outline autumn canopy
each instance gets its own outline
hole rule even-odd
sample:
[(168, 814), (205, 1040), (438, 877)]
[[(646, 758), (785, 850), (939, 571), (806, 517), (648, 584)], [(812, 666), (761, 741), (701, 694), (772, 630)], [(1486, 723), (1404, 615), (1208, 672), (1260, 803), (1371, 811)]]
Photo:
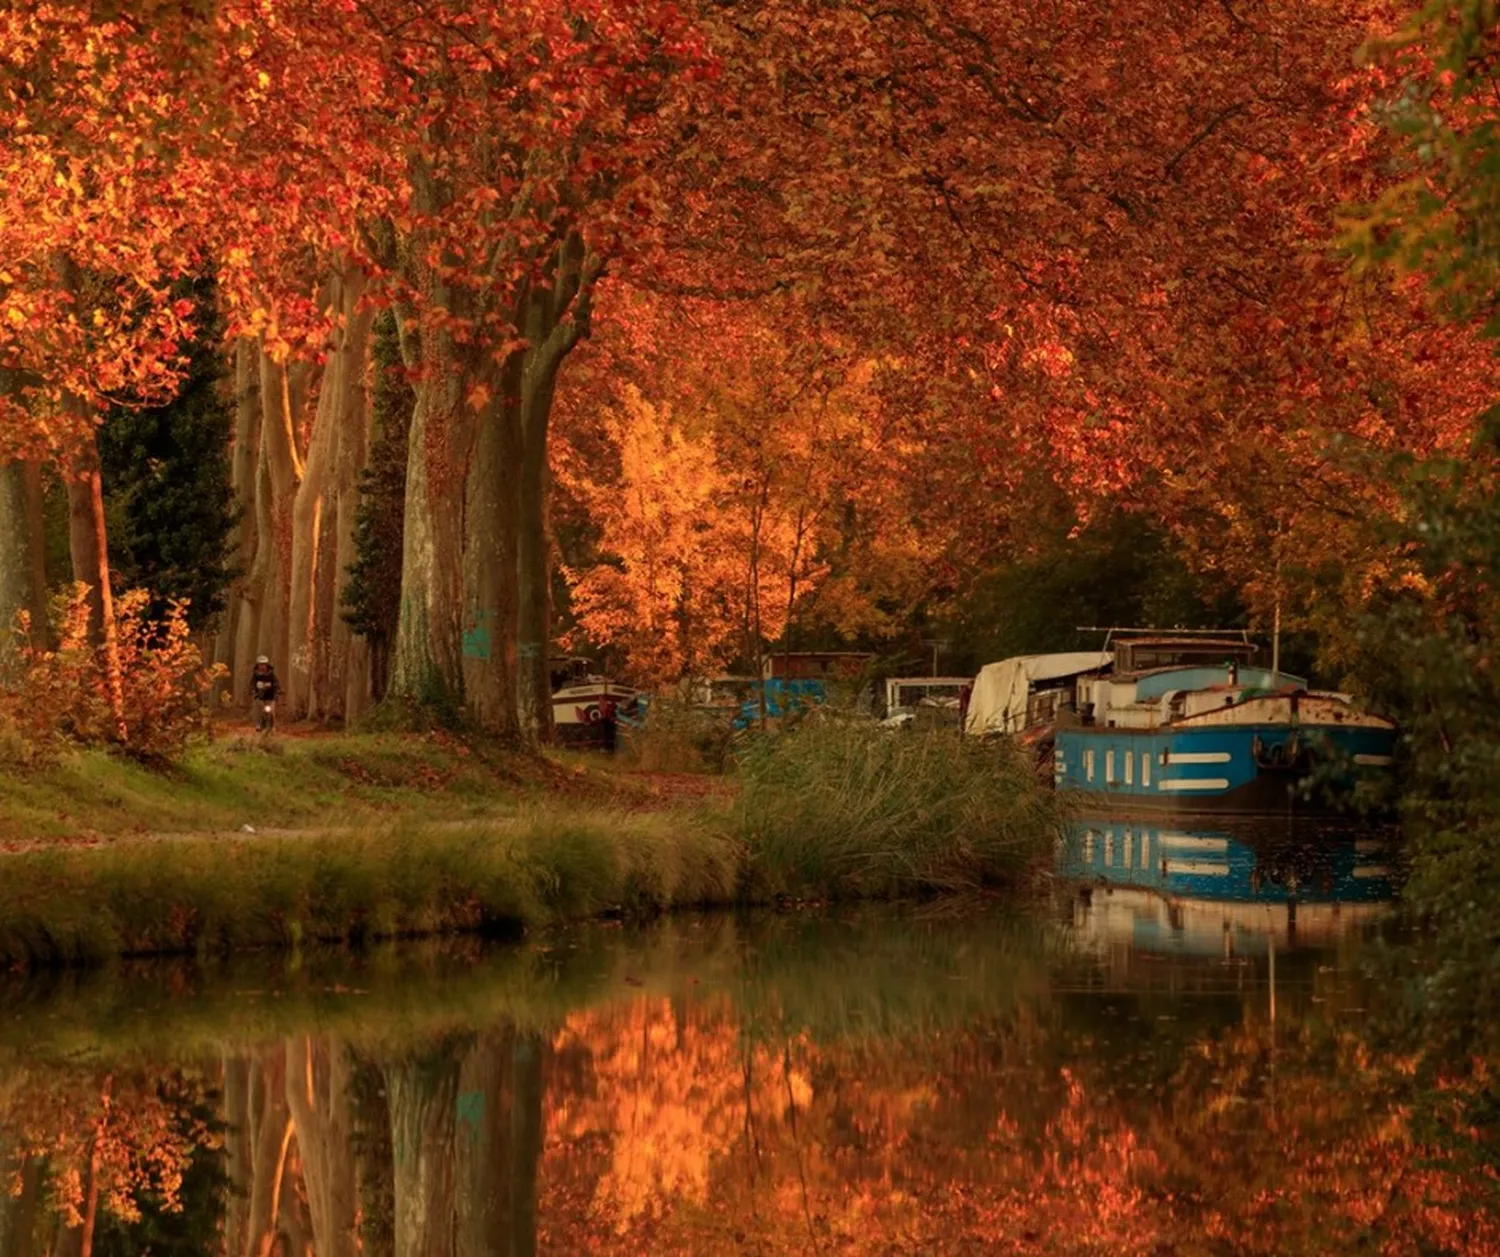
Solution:
[[(1380, 52), (1409, 15), (1378, 0), (862, 3), (857, 0), (192, 0), (14, 0), (0, 17), (0, 615), (42, 611), (42, 478), (66, 485), (73, 576), (94, 588), (96, 633), (108, 644), (115, 623), (96, 431), (106, 412), (170, 399), (208, 333), (234, 400), (235, 582), (216, 628), (216, 653), (242, 694), (257, 654), (281, 661), (296, 714), (354, 716), (380, 692), (462, 705), (481, 726), (534, 741), (548, 735), (549, 654), (574, 642), (606, 650), (629, 679), (655, 684), (755, 663), (791, 633), (838, 643), (895, 641), (990, 567), (1026, 552), (1039, 517), (1084, 523), (1110, 509), (1149, 515), (1194, 567), (1236, 592), (1253, 618), (1314, 616), (1315, 593), (1365, 598), (1395, 571), (1374, 521), (1395, 508), (1372, 456), (1463, 449), (1496, 381), (1476, 326), (1440, 316), (1424, 274), (1362, 264), (1358, 241), (1414, 171), (1389, 111), (1423, 57)], [(396, 488), (363, 529), (400, 558), (383, 636), (345, 618), (370, 476), (384, 449)]]

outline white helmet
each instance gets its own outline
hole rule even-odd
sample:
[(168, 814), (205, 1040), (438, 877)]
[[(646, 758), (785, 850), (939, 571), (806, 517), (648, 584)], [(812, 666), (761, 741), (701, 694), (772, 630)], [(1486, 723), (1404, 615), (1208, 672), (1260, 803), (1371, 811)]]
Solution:
[(265, 664), (269, 664), (270, 660), (267, 656), (263, 655), (257, 657), (257, 665)]

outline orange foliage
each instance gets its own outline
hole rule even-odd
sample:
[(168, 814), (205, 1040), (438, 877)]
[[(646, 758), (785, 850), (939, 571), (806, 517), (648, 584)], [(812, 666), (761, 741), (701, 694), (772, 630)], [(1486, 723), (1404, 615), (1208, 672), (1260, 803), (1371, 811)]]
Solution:
[(208, 100), (193, 87), (202, 62), (191, 52), (190, 23), (177, 16), (159, 23), (120, 12), (103, 18), (88, 6), (27, 0), (0, 11), (0, 315), (0, 371), (10, 375), (0, 390), (0, 454), (65, 455), (73, 449), (93, 415), (110, 400), (160, 396), (174, 385), (183, 360), (175, 347), (191, 335), (192, 303), (172, 293), (173, 280), (199, 263), (213, 172), (187, 154), (182, 142), (202, 123)]
[[(1223, 567), (1262, 605), (1277, 597), (1281, 555), (1346, 556), (1365, 574), (1380, 570), (1365, 524), (1385, 496), (1344, 454), (1351, 445), (1424, 451), (1460, 445), (1498, 381), (1476, 331), (1438, 319), (1421, 282), (1356, 273), (1334, 246), (1343, 207), (1377, 200), (1399, 175), (1379, 103), (1401, 87), (1388, 66), (1356, 66), (1355, 50), (1402, 17), (1389, 0), (1269, 0), (1254, 11), (1168, 0), (1001, 5), (975, 0), (880, 9), (792, 0), (742, 7), (640, 0), (494, 4), (227, 0), (203, 10), (149, 6), (149, 20), (47, 0), (21, 0), (0, 18), (0, 363), (28, 394), (0, 430), (6, 449), (64, 449), (96, 402), (170, 384), (188, 311), (170, 297), (171, 279), (213, 260), (233, 331), (261, 337), (276, 356), (322, 354), (330, 316), (318, 279), (331, 267), (358, 266), (378, 301), (463, 357), (465, 404), (482, 411), (517, 388), (498, 368), (533, 339), (569, 349), (591, 320), (632, 318), (640, 291), (696, 303), (653, 337), (667, 372), (634, 380), (661, 423), (714, 433), (714, 462), (671, 515), (742, 516), (721, 541), (750, 538), (756, 574), (734, 583), (723, 555), (704, 555), (698, 585), (744, 591), (711, 607), (688, 580), (683, 539), (595, 467), (582, 490), (619, 534), (599, 558), (625, 571), (615, 589), (603, 571), (583, 592), (583, 616), (652, 678), (714, 657), (739, 625), (740, 652), (811, 616), (852, 632), (882, 629), (872, 589), (894, 554), (907, 600), (1013, 542), (1016, 518), (1063, 491), (1083, 513), (1110, 496), (1162, 514), (1206, 564)], [(842, 389), (859, 431), (811, 438), (813, 413)], [(436, 481), (466, 473), (469, 437), (427, 449)], [(531, 326), (532, 297), (576, 283), (551, 331)], [(596, 375), (575, 408), (625, 407), (614, 382)], [(854, 564), (843, 544), (888, 529), (890, 545)], [(854, 502), (853, 528), (824, 516)]]
[[(58, 645), (48, 649), (41, 634), (32, 634), (27, 613), (21, 613), (22, 645), (14, 674), (0, 689), (0, 713), (20, 734), (24, 753), (43, 758), (63, 743), (88, 746), (116, 743), (117, 729), (103, 647), (91, 643), (89, 588), (79, 582), (57, 602), (52, 630)], [(128, 738), (122, 749), (143, 758), (170, 759), (180, 755), (190, 739), (207, 728), (206, 700), (222, 665), (206, 666), (188, 625), (186, 604), (173, 601), (160, 619), (152, 615), (150, 594), (136, 589), (113, 602)]]
[[(634, 296), (619, 296), (630, 312), (628, 327), (607, 318), (576, 385), (564, 399), (553, 463), (566, 506), (598, 532), (592, 561), (567, 567), (579, 637), (622, 651), (633, 679), (650, 684), (757, 663), (760, 654), (792, 628), (829, 627), (842, 636), (883, 633), (891, 627), (877, 605), (914, 595), (924, 581), (920, 533), (891, 507), (904, 501), (897, 485), (905, 444), (885, 431), (871, 386), (878, 364), (830, 337), (788, 345), (782, 329), (800, 316), (796, 304), (736, 312)], [(670, 359), (661, 347), (702, 335), (713, 359)], [(622, 373), (641, 382), (613, 383)]]

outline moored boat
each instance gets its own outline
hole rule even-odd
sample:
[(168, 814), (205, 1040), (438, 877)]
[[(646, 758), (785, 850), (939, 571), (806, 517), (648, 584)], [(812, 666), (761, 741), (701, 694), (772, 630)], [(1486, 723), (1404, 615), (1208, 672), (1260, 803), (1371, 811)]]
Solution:
[[(998, 724), (1051, 758), (1051, 775), (1058, 790), (1089, 792), (1129, 811), (1258, 815), (1313, 814), (1341, 809), (1362, 785), (1390, 773), (1397, 731), (1392, 721), (1360, 709), (1348, 694), (1310, 689), (1304, 679), (1254, 664), (1255, 646), (1242, 634), (1132, 631), (1111, 633), (1109, 662), (1088, 670), (1074, 670), (1071, 656), (1033, 656), (992, 665), (976, 679), (975, 702), (987, 672), (1008, 688)], [(1042, 690), (1027, 673), (1058, 674), (1061, 680)], [(978, 732), (985, 716), (971, 707), (968, 729)]]
[(584, 675), (554, 691), (552, 699), (554, 729), (559, 744), (592, 746), (614, 749), (619, 714), (633, 711), (639, 699), (639, 691), (601, 676)]

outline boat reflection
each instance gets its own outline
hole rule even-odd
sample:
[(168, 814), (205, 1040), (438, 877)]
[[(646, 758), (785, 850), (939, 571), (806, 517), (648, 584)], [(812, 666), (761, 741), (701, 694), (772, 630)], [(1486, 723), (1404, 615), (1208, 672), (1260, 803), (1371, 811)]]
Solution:
[(1325, 947), (1354, 927), (1384, 915), (1396, 891), (1397, 871), (1394, 833), (1366, 830), (1195, 829), (1125, 820), (1079, 820), (1072, 825), (1060, 844), (1056, 871), (1077, 894), (1072, 897), (1072, 926), (1080, 942), (1129, 946), (1136, 951), (1190, 955), (1260, 955), (1272, 948)]

